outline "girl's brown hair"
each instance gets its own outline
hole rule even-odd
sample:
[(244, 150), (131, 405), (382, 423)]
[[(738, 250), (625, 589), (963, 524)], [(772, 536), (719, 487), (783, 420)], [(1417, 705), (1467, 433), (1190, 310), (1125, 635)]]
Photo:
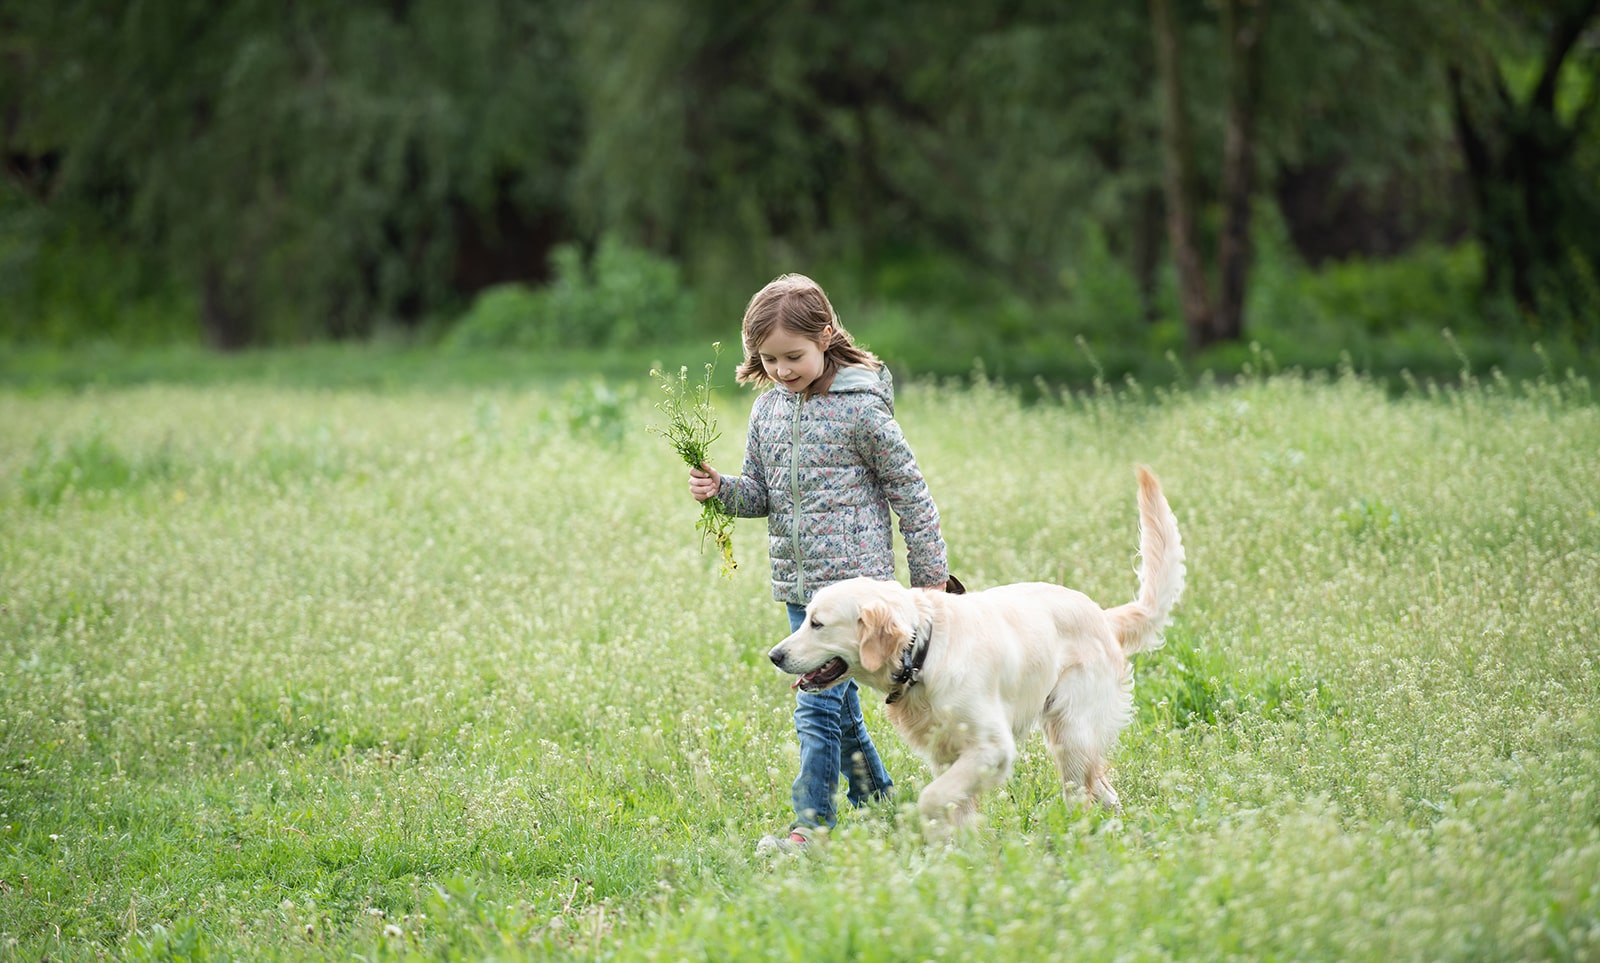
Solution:
[(738, 384), (771, 382), (760, 359), (758, 347), (777, 328), (819, 343), (824, 353), (823, 371), (807, 393), (818, 394), (827, 390), (840, 367), (861, 366), (875, 370), (882, 367), (882, 362), (869, 351), (856, 345), (852, 337), (844, 328), (822, 288), (808, 277), (794, 273), (782, 275), (767, 284), (750, 299), (743, 318), (742, 337), (745, 359), (735, 372)]

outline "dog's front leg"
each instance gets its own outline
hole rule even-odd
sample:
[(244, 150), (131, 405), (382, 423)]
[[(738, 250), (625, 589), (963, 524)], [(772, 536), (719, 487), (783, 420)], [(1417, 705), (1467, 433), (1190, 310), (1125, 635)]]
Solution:
[(924, 788), (919, 797), (919, 809), (927, 836), (931, 839), (947, 839), (970, 821), (976, 812), (978, 796), (983, 792), (1003, 783), (1010, 775), (1015, 756), (1014, 744), (1008, 739), (1001, 739), (968, 748), (946, 769)]

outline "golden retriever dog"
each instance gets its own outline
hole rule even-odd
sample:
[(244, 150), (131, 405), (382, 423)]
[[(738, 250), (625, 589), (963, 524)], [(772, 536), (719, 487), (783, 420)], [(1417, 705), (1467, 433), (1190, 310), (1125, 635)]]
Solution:
[(769, 651), (771, 661), (807, 691), (819, 691), (851, 679), (887, 695), (889, 721), (933, 769), (934, 777), (919, 796), (919, 809), (930, 836), (944, 837), (973, 818), (980, 794), (1008, 779), (1019, 749), (1035, 727), (1042, 727), (1070, 806), (1079, 787), (1100, 804), (1118, 810), (1119, 800), (1107, 777), (1107, 756), (1133, 713), (1129, 656), (1162, 645), (1161, 633), (1184, 588), (1184, 551), (1175, 518), (1153, 473), (1142, 465), (1137, 469), (1141, 557), (1135, 601), (1105, 609), (1081, 592), (1048, 583), (1018, 583), (960, 595), (903, 587), (896, 582), (859, 578), (823, 587), (810, 601), (805, 625)]

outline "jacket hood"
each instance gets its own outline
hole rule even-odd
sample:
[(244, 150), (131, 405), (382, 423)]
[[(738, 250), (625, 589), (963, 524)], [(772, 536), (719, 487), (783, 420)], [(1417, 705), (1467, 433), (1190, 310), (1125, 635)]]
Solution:
[(829, 393), (871, 392), (878, 395), (892, 408), (894, 395), (892, 379), (887, 365), (874, 370), (859, 366), (849, 366), (838, 369), (829, 388)]

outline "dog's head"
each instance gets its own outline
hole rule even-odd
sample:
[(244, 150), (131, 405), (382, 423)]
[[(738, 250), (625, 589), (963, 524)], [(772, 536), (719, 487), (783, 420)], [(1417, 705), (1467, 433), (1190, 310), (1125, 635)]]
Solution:
[(887, 692), (889, 671), (898, 661), (900, 650), (911, 641), (916, 613), (914, 595), (896, 583), (860, 577), (830, 585), (818, 591), (807, 608), (806, 619), (799, 629), (768, 652), (770, 660), (782, 671), (800, 677), (796, 686), (805, 691), (822, 691), (852, 678)]

